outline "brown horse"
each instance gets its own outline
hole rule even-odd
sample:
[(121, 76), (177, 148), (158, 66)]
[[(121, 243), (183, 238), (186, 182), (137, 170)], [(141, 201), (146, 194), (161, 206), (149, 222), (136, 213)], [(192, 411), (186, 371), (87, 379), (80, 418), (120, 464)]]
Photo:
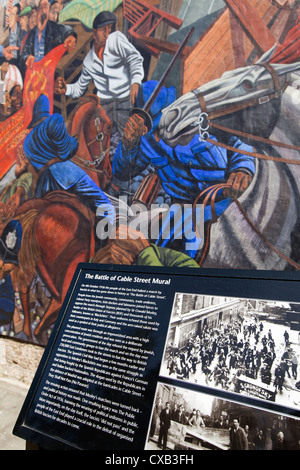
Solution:
[(89, 175), (93, 180), (101, 189), (105, 189), (112, 177), (112, 171), (109, 158), (110, 140), (112, 125), (104, 110), (100, 104), (100, 100), (97, 96), (89, 94), (80, 99), (79, 103), (70, 115), (68, 122), (67, 128), (70, 135), (76, 135), (79, 143), (77, 154), (73, 159), (75, 163), (84, 168)]
[(24, 323), (23, 330), (30, 340), (33, 335), (31, 326), (29, 294), (31, 285), (35, 275), (37, 273), (51, 294), (51, 301), (43, 317), (34, 332), (36, 338), (42, 345), (47, 343), (47, 330), (55, 321), (68, 289), (78, 263), (83, 262), (88, 262), (94, 254), (95, 250), (94, 231), (94, 214), (74, 196), (64, 192), (57, 191), (50, 193), (41, 199), (32, 199), (25, 202), (20, 206), (15, 216), (21, 223), (23, 230), (22, 243), (19, 255), (20, 268), (17, 277), (18, 287), (21, 297), (24, 314)]
[[(15, 284), (20, 293), (24, 314), (23, 330), (30, 341), (34, 336), (42, 345), (47, 343), (48, 329), (55, 321), (73, 276), (78, 263), (87, 262), (91, 259), (95, 251), (94, 228), (95, 216), (87, 207), (74, 196), (62, 191), (58, 191), (49, 194), (41, 199), (32, 198), (24, 202), (9, 216), (20, 220), (23, 229), (22, 246), (19, 254), (20, 268), (16, 271)], [(93, 95), (86, 95), (79, 103), (71, 114), (67, 125), (69, 133), (77, 136), (79, 145), (76, 157), (71, 158), (75, 163), (83, 167), (88, 174), (101, 189), (105, 189), (111, 178), (111, 168), (109, 156), (111, 124), (102, 107), (98, 98)], [(50, 303), (34, 332), (32, 330), (32, 321), (30, 315), (30, 289), (37, 274), (43, 282), (51, 296)]]

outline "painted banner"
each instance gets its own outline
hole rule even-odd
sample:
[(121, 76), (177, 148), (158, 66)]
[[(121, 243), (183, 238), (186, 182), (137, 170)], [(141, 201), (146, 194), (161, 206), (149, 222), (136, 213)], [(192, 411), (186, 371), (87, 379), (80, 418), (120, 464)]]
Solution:
[(64, 46), (60, 45), (54, 49), (42, 60), (34, 64), (32, 68), (27, 69), (24, 82), (23, 97), (23, 107), (13, 115), (0, 124), (0, 177), (1, 179), (17, 160), (17, 148), (22, 143), (28, 132), (27, 128), (31, 120), (33, 106), (38, 96), (42, 93), (48, 96), (50, 100), (51, 109), (53, 110), (53, 92), (54, 74), (57, 64), (66, 50)]

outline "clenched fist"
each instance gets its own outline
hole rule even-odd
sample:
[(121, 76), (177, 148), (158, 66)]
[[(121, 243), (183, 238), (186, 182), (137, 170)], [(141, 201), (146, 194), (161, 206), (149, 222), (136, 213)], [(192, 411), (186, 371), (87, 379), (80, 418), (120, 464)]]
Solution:
[(66, 90), (66, 83), (63, 77), (57, 77), (54, 83), (54, 93), (58, 95), (60, 95), (65, 94)]
[(68, 53), (69, 53), (73, 52), (76, 46), (76, 42), (77, 42), (75, 37), (71, 35), (72, 36), (68, 36), (64, 42), (64, 46), (66, 49)]
[(20, 47), (10, 45), (10, 46), (5, 47), (2, 51), (2, 53), (4, 57), (7, 61), (9, 61), (14, 58), (14, 51), (18, 50), (19, 48)]

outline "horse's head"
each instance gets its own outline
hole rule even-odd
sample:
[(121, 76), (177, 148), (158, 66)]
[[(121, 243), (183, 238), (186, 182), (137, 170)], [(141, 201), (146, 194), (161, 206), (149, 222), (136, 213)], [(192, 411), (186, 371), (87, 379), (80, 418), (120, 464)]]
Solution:
[[(300, 70), (300, 62), (292, 64), (268, 64), (275, 48), (264, 54), (256, 64), (224, 73), (222, 77), (212, 81), (182, 96), (168, 107), (163, 110), (162, 116), (159, 126), (159, 134), (162, 139), (171, 146), (179, 145), (186, 145), (199, 130), (199, 117), (204, 110), (208, 115), (208, 119), (232, 129), (266, 137), (270, 135), (277, 122), (280, 110), (281, 97), (286, 85), (290, 82), (292, 73)], [(217, 136), (217, 131), (210, 131)]]
[(103, 189), (107, 186), (111, 178), (111, 165), (109, 160), (110, 140), (112, 124), (104, 109), (101, 105), (100, 100), (96, 95), (88, 94), (81, 98), (78, 104), (71, 114), (68, 123), (68, 131), (70, 135), (76, 135), (79, 141), (79, 145), (76, 156), (87, 162), (93, 162), (93, 165), (86, 166), (86, 170), (91, 178)]

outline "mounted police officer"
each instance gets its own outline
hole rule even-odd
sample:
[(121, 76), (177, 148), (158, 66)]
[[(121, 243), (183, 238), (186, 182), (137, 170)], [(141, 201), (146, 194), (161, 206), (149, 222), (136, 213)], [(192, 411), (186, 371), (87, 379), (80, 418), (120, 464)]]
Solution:
[[(162, 110), (176, 100), (176, 91), (174, 87), (167, 88), (163, 87), (160, 91), (150, 110), (150, 114), (153, 122), (152, 129), (148, 132), (142, 117), (134, 113), (126, 125), (122, 141), (118, 147), (113, 160), (113, 177), (111, 183), (111, 192), (115, 195), (121, 192), (128, 182), (141, 173), (147, 168), (151, 167), (159, 177), (162, 187), (172, 203), (172, 211), (167, 216), (169, 220), (165, 223), (170, 225), (170, 217), (173, 224), (172, 232), (166, 237), (163, 224), (155, 243), (160, 246), (178, 249), (178, 239), (181, 246), (178, 251), (183, 251), (193, 258), (203, 242), (197, 235), (193, 223), (192, 209), (186, 208), (183, 215), (184, 219), (180, 224), (180, 215), (175, 215), (176, 207), (180, 213), (181, 206), (188, 205), (192, 206), (200, 193), (216, 185), (224, 184), (228, 187), (217, 193), (214, 208), (215, 213), (218, 217), (227, 209), (234, 199), (244, 192), (249, 185), (255, 172), (255, 158), (242, 154), (243, 150), (249, 153), (253, 149), (236, 137), (231, 137), (229, 145), (237, 149), (237, 152), (229, 151), (211, 143), (199, 142), (199, 136), (195, 136), (188, 145), (171, 147), (158, 138), (156, 131), (160, 121)], [(138, 108), (142, 108), (151, 96), (157, 85), (156, 81), (149, 81), (141, 85), (136, 104)], [(211, 205), (207, 205), (204, 214), (204, 223), (211, 220), (213, 216)], [(217, 145), (217, 139), (213, 136), (209, 136), (214, 140)], [(184, 225), (185, 232), (181, 233)]]

